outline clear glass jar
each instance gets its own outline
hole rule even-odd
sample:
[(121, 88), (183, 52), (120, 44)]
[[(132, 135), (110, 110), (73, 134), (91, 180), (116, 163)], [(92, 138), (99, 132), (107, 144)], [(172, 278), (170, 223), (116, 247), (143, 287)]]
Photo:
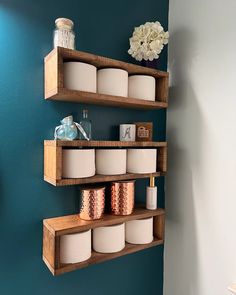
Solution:
[(58, 47), (57, 46), (71, 49), (75, 49), (75, 34), (73, 30), (73, 25), (74, 27), (73, 21), (69, 20), (71, 19), (61, 18), (59, 18), (55, 20), (56, 29), (54, 31), (54, 48)]
[[(83, 117), (80, 122), (80, 124), (84, 130), (86, 134), (88, 139), (91, 140), (92, 136), (92, 126), (91, 122), (88, 117), (88, 110), (83, 110)], [(84, 140), (85, 139), (83, 134), (81, 132), (79, 135), (79, 139), (82, 140)]]

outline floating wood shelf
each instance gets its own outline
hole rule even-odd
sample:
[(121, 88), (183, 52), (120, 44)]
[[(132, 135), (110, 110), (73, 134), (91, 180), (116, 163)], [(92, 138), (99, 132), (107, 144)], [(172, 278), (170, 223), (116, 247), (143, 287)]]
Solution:
[[(110, 141), (84, 141), (78, 140), (72, 141), (46, 140), (44, 140), (44, 180), (55, 186), (59, 186), (74, 185), (94, 183), (115, 181), (148, 178), (152, 176), (158, 177), (160, 176), (164, 176), (167, 170), (167, 142), (132, 142)], [(87, 148), (85, 147), (104, 148), (126, 148), (130, 147), (145, 148), (157, 148), (158, 155), (157, 158), (157, 172), (153, 173), (137, 174), (129, 173), (121, 175), (112, 175), (108, 176), (100, 175), (96, 175), (92, 177), (85, 178), (71, 179), (62, 179), (62, 149), (67, 148)]]
[[(126, 216), (105, 215), (102, 219), (94, 221), (85, 221), (80, 219), (78, 215), (72, 215), (47, 219), (43, 220), (43, 259), (46, 264), (53, 275), (58, 275), (94, 264), (109, 260), (135, 252), (148, 248), (159, 245), (164, 243), (164, 234), (165, 212), (163, 209), (149, 210), (141, 208), (136, 208), (133, 214)], [(81, 263), (69, 264), (64, 264), (60, 263), (60, 236), (67, 234), (72, 234), (103, 226), (107, 226), (122, 223), (131, 220), (140, 219), (149, 217), (154, 217), (153, 222), (154, 239), (151, 243), (143, 245), (135, 245), (126, 243), (125, 248), (120, 252), (109, 254), (102, 254), (93, 251), (91, 258)]]
[[(128, 63), (92, 54), (59, 47), (57, 47), (45, 57), (45, 99), (56, 100), (68, 102), (76, 102), (89, 104), (104, 105), (119, 107), (142, 109), (158, 109), (167, 108), (168, 104), (168, 85), (169, 73)], [(78, 61), (88, 63), (94, 65), (99, 69), (104, 68), (118, 68), (127, 70), (130, 75), (135, 74), (152, 75), (156, 80), (156, 101), (151, 101), (127, 97), (115, 96), (81, 91), (66, 89), (64, 86), (63, 63), (68, 61)]]

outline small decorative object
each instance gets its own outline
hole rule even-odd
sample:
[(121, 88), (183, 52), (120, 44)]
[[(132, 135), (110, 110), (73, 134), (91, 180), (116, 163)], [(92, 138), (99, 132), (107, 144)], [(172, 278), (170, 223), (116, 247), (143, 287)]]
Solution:
[(120, 141), (135, 141), (136, 127), (136, 125), (134, 124), (121, 124), (120, 127)]
[(157, 187), (155, 185), (155, 179), (154, 177), (150, 177), (150, 187), (149, 185), (146, 189), (146, 208), (150, 210), (154, 210), (157, 209)]
[(63, 67), (64, 65), (64, 84), (65, 88), (73, 90), (83, 91), (96, 93), (97, 89), (97, 68), (93, 65), (81, 62), (64, 62)]
[(107, 226), (96, 228), (93, 231), (93, 248), (96, 252), (105, 253), (113, 253), (121, 251), (125, 246), (125, 226), (123, 222), (122, 224)]
[(55, 20), (56, 29), (54, 31), (54, 48), (58, 47), (57, 46), (71, 49), (75, 49), (75, 35), (73, 31), (73, 27), (74, 25), (72, 20), (65, 18), (59, 18)]
[(78, 130), (82, 135), (84, 139), (89, 140), (89, 139), (86, 133), (80, 124), (73, 122), (73, 116), (68, 116), (61, 120), (61, 123), (62, 125), (56, 127), (54, 133), (54, 137), (55, 139), (64, 140), (74, 140), (78, 135)]
[(153, 122), (137, 122), (135, 123), (136, 127), (136, 141), (152, 141), (152, 140)]
[(147, 100), (151, 101), (155, 101), (155, 94), (156, 82), (154, 77), (146, 75), (131, 75), (133, 76), (129, 76), (128, 95), (130, 97), (134, 98)]
[(66, 140), (74, 140), (78, 135), (78, 130), (74, 122), (73, 121), (73, 116), (68, 116), (61, 120), (61, 123), (62, 125), (56, 127), (55, 130), (54, 135), (55, 139)]
[(61, 236), (60, 241), (60, 262), (63, 263), (76, 263), (84, 261), (90, 258), (91, 256), (91, 230), (90, 230), (83, 232), (74, 234), (70, 234)]
[(103, 212), (104, 214), (105, 202), (105, 187), (89, 187), (85, 188), (81, 188), (81, 203), (80, 218), (86, 220), (94, 220), (102, 218)]
[[(88, 137), (90, 141), (92, 137), (92, 126), (91, 122), (88, 117), (88, 110), (83, 110), (83, 117), (81, 121), (80, 120), (80, 124), (83, 129), (86, 133), (87, 137)], [(82, 140), (84, 140), (84, 138), (81, 132), (79, 135), (79, 139)]]
[(160, 23), (157, 21), (155, 22), (148, 22), (135, 28), (132, 37), (128, 40), (130, 40), (130, 48), (128, 51), (129, 54), (138, 61), (145, 60), (151, 61), (155, 59), (158, 59), (161, 52), (164, 46), (168, 43), (169, 33), (164, 31), (164, 30)]
[(93, 149), (63, 149), (62, 152), (62, 177), (65, 178), (83, 178), (90, 177), (95, 175), (95, 150)]
[(112, 182), (111, 187), (111, 212), (115, 215), (128, 215), (132, 214), (134, 207), (135, 184), (135, 180), (131, 180), (133, 181), (128, 181)]
[(118, 96), (127, 97), (128, 95), (128, 72), (124, 70), (115, 68), (109, 68), (105, 69), (102, 69), (97, 72), (98, 93)]
[(157, 150), (155, 149), (128, 149), (127, 156), (127, 172), (130, 173), (154, 173), (156, 172), (157, 160)]
[(125, 149), (97, 149), (96, 152), (96, 172), (97, 174), (106, 175), (116, 175), (125, 174), (126, 172), (126, 164), (127, 150)]
[(153, 240), (153, 217), (150, 218), (135, 220), (130, 221), (126, 222), (125, 230), (126, 242), (133, 244), (147, 244), (152, 242)]

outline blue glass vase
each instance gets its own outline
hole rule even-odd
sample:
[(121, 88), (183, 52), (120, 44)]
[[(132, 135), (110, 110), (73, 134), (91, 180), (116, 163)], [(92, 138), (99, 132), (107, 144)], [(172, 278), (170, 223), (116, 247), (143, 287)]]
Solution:
[(62, 125), (56, 127), (54, 135), (55, 139), (64, 140), (73, 140), (77, 138), (78, 134), (78, 130), (76, 125), (73, 121), (73, 116), (67, 116), (69, 117), (65, 117), (61, 122)]

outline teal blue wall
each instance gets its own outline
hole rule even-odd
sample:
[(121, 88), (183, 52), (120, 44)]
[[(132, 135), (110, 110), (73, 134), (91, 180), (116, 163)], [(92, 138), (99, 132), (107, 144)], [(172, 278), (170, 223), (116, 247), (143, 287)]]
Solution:
[[(87, 295), (121, 295), (162, 294), (163, 272), (163, 247), (157, 247), (111, 261), (96, 265), (57, 277), (53, 277), (41, 259), (42, 247), (42, 219), (62, 215), (78, 212), (78, 188), (74, 187), (56, 188), (43, 181), (43, 140), (52, 138), (54, 127), (62, 117), (72, 113), (78, 121), (84, 105), (43, 101), (43, 57), (52, 49), (52, 33), (54, 26), (54, 19), (62, 16), (72, 18), (75, 22), (77, 49), (131, 62), (135, 61), (126, 54), (129, 45), (128, 40), (135, 26), (151, 20), (159, 20), (167, 30), (168, 16), (168, 0), (144, 0), (94, 1), (82, 0), (52, 1), (48, 0), (34, 1), (7, 0), (0, 2), (0, 117), (1, 121), (0, 162), (0, 295), (54, 295), (82, 294)], [(118, 139), (117, 125), (123, 122), (143, 121), (148, 120), (153, 121), (155, 127), (154, 140), (165, 140), (165, 111), (139, 111), (106, 107), (88, 106), (93, 124), (94, 138), (99, 139)], [(137, 184), (137, 201), (144, 200), (147, 180), (139, 180)], [(159, 179), (159, 205), (164, 207), (164, 180)], [(166, 69), (166, 48), (160, 59), (160, 68)]]

